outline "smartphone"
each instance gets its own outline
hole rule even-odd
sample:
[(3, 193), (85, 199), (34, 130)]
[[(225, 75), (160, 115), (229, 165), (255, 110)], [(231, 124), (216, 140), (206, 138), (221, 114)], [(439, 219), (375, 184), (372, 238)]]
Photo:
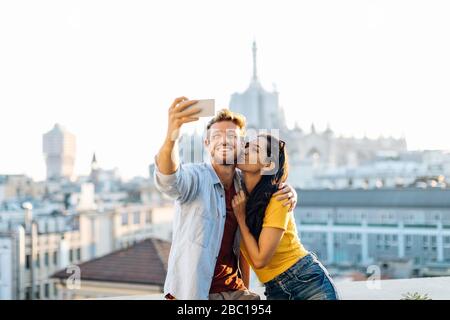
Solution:
[(200, 108), (201, 111), (197, 114), (193, 115), (195, 117), (211, 117), (215, 115), (215, 100), (213, 99), (201, 99), (203, 100), (198, 100), (198, 102), (187, 108), (190, 108), (194, 107), (196, 108)]

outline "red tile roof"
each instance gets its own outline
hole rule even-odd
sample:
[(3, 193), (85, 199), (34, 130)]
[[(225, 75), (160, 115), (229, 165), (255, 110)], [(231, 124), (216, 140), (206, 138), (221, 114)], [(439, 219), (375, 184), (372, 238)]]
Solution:
[[(81, 270), (81, 281), (86, 280), (125, 283), (163, 286), (165, 280), (167, 269), (167, 264), (171, 243), (166, 241), (151, 238), (147, 239), (127, 248), (113, 252), (102, 257), (94, 259), (78, 265)], [(62, 270), (53, 275), (52, 278), (66, 279), (71, 275)]]

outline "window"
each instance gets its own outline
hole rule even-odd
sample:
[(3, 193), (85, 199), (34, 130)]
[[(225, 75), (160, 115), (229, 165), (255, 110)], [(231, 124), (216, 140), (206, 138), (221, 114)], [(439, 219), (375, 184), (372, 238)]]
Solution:
[(56, 265), (58, 264), (57, 252), (56, 250), (53, 254), (53, 264)]
[(40, 293), (40, 285), (37, 285), (36, 288), (36, 299), (40, 299), (41, 298)]
[(26, 268), (27, 270), (30, 269), (31, 263), (31, 257), (30, 255), (26, 255), (26, 259), (25, 264), (26, 262)]
[(25, 294), (25, 299), (27, 300), (31, 300), (32, 296), (31, 291), (32, 293), (31, 288), (32, 287), (26, 287)]
[(39, 268), (40, 266), (40, 256), (41, 255), (37, 254), (36, 259), (36, 267)]
[(81, 248), (78, 248), (77, 251), (77, 260), (80, 261), (81, 259)]
[(69, 261), (72, 262), (73, 262), (74, 257), (73, 254), (73, 249), (70, 249), (69, 252)]
[(122, 225), (127, 225), (128, 223), (128, 213), (124, 212), (126, 213), (122, 213), (121, 218), (122, 222), (121, 220)]
[(133, 223), (135, 224), (139, 224), (140, 222), (140, 212), (138, 211), (139, 212), (135, 212), (133, 216)]
[(50, 296), (50, 287), (49, 283), (46, 283), (44, 287), (45, 294), (45, 298), (49, 298)]
[(150, 209), (146, 214), (146, 224), (151, 224), (152, 222), (152, 212)]
[(89, 247), (90, 257), (95, 257), (96, 255), (96, 245), (95, 243), (91, 243)]
[(57, 284), (55, 281), (53, 284), (53, 292), (55, 296), (57, 296), (57, 292), (58, 292), (57, 288)]
[(45, 262), (45, 266), (47, 266), (48, 268), (49, 264), (49, 254), (50, 253), (46, 252), (44, 258)]

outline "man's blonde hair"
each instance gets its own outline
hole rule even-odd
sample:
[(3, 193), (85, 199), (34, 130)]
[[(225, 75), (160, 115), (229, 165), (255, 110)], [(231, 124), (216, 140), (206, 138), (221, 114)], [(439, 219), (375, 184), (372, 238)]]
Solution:
[(209, 130), (213, 124), (224, 121), (229, 121), (233, 123), (240, 128), (240, 129), (243, 135), (245, 132), (246, 119), (244, 115), (234, 112), (228, 109), (222, 109), (217, 112), (217, 114), (208, 122), (207, 126), (207, 130)]

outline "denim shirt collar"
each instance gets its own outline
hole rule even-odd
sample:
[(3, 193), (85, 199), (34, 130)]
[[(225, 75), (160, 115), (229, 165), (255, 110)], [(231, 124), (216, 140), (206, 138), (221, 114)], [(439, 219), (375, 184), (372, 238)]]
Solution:
[[(238, 193), (240, 191), (242, 187), (241, 188), (242, 175), (239, 169), (237, 169), (236, 167), (235, 172), (233, 179), (235, 189)], [(211, 163), (207, 163), (207, 166), (209, 170), (213, 184), (219, 184), (223, 186), (221, 181), (214, 169)]]

